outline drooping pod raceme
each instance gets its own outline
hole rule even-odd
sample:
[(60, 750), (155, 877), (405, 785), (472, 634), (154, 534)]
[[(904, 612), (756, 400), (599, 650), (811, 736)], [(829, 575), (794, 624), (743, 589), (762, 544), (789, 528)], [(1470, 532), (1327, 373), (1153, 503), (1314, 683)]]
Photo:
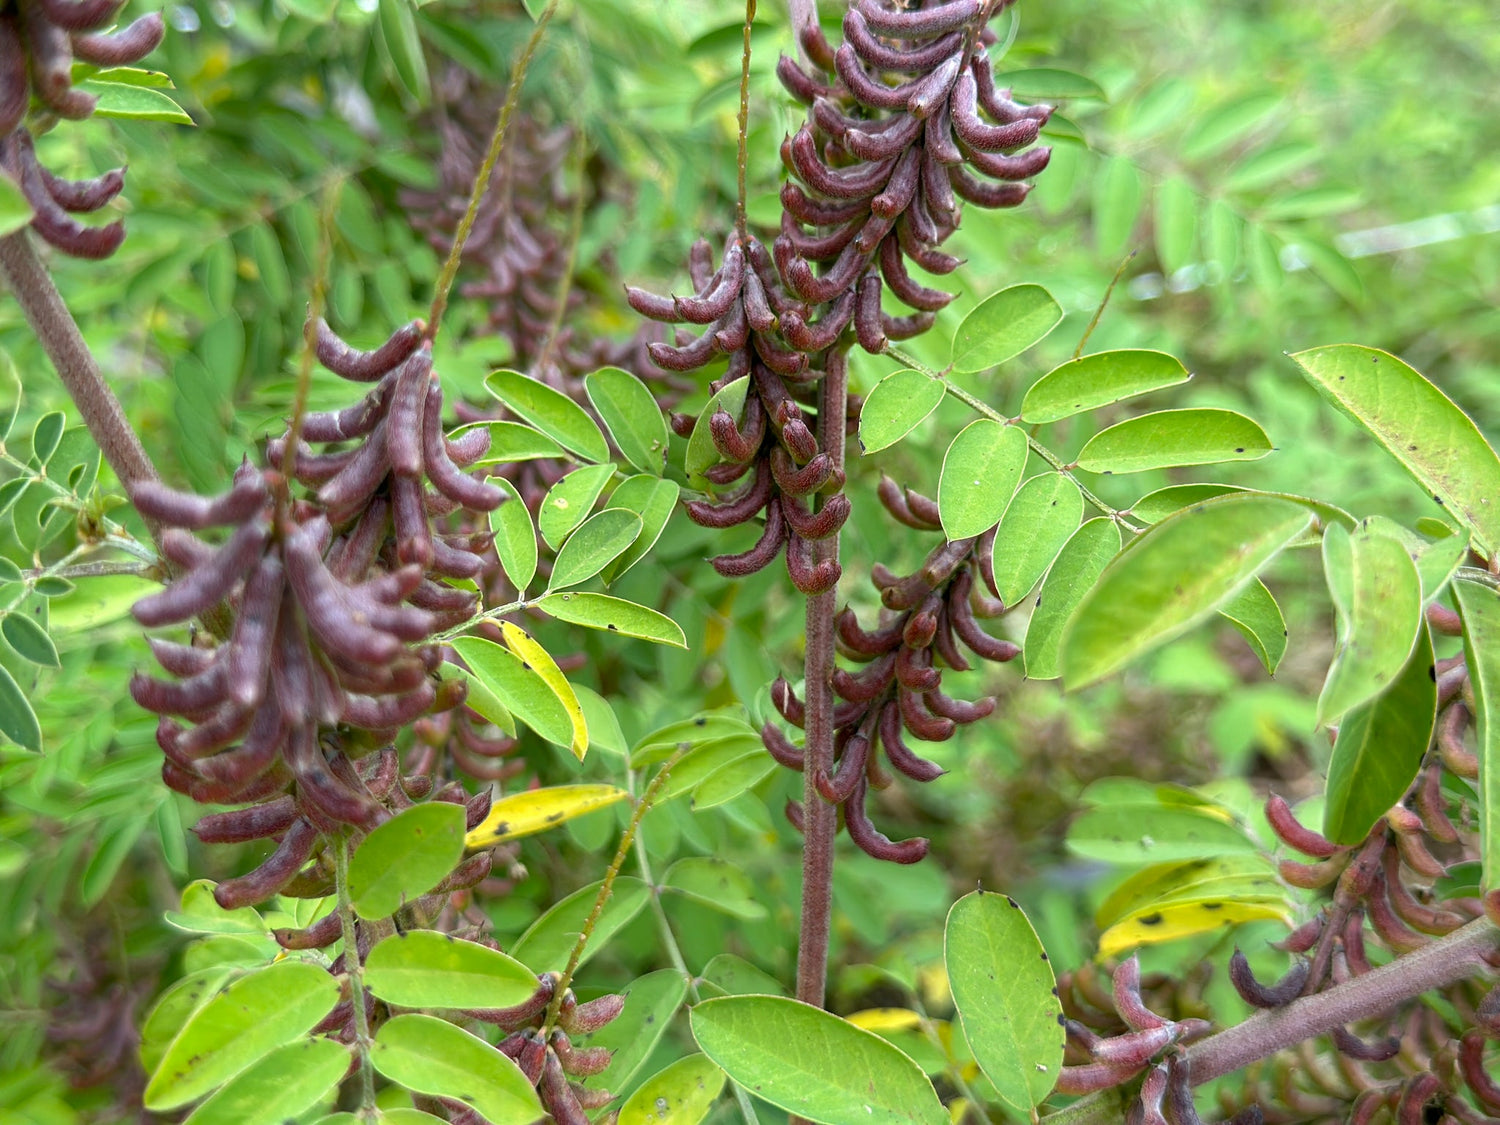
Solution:
[(72, 84), (74, 61), (102, 68), (134, 64), (155, 49), (163, 37), (164, 24), (159, 13), (143, 16), (119, 31), (109, 32), (122, 0), (20, 0), (0, 8), (0, 170), (17, 183), (33, 209), (32, 228), (43, 240), (71, 256), (96, 259), (110, 256), (124, 239), (123, 222), (94, 227), (77, 222), (71, 214), (98, 211), (117, 195), (123, 185), (124, 169), (116, 169), (94, 180), (70, 181), (55, 177), (37, 162), (31, 132), (23, 126), (33, 95), (42, 111), (31, 123), (45, 131), (58, 118), (80, 120), (94, 112), (97, 98)]

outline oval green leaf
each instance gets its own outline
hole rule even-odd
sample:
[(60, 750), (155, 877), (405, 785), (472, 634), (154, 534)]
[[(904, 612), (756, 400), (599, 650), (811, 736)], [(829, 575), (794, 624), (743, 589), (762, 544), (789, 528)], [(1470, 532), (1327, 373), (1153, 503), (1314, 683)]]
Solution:
[(1141, 171), (1130, 158), (1123, 156), (1107, 157), (1093, 182), (1093, 221), (1095, 248), (1100, 257), (1113, 260), (1122, 256), (1132, 235), (1143, 200), (1144, 190)]
[(145, 1091), (144, 1106), (153, 1112), (166, 1112), (199, 1099), (275, 1049), (302, 1037), (334, 1007), (339, 997), (339, 984), (322, 966), (287, 959), (236, 980), (194, 1013), (164, 1054)]
[(1353, 345), (1332, 345), (1291, 355), (1321, 394), (1370, 433), (1442, 505), (1469, 529), (1486, 554), (1500, 547), (1500, 459), (1473, 421), (1443, 391), (1395, 356), (1377, 349)]
[[(544, 458), (568, 459), (568, 454), (564, 447), (546, 434), (530, 425), (512, 421), (493, 421), (484, 423), (490, 434), (491, 440), (489, 448), (484, 456), (477, 464), (486, 465)], [(455, 436), (468, 428), (464, 427), (455, 431)]]
[[(564, 970), (585, 922), (592, 911), (601, 883), (596, 882), (579, 889), (551, 907), (511, 945), (511, 954), (537, 973)], [(612, 894), (597, 921), (583, 953), (580, 965), (588, 961), (605, 947), (614, 934), (644, 909), (650, 897), (649, 887), (637, 878), (622, 876), (615, 879)]]
[(522, 594), (535, 576), (538, 560), (536, 533), (530, 513), (514, 485), (502, 477), (489, 477), (508, 494), (500, 505), (489, 513), (489, 522), (495, 537), (495, 546), (502, 568), (512, 585)]
[(25, 693), (8, 670), (0, 665), (0, 731), (17, 744), (36, 753), (42, 752), (42, 736), (39, 723)]
[(951, 541), (978, 536), (999, 522), (1019, 483), (1028, 453), (1027, 437), (1020, 429), (989, 419), (978, 419), (967, 426), (954, 438), (944, 457), (938, 492), (940, 515), (945, 533)]
[(510, 410), (567, 449), (592, 462), (598, 463), (610, 460), (608, 446), (602, 433), (587, 412), (567, 395), (521, 373), (502, 369), (491, 373), (485, 380), (486, 388)]
[(538, 984), (535, 974), (513, 958), (497, 950), (435, 931), (417, 930), (394, 934), (373, 947), (366, 958), (365, 983), (376, 996), (391, 1004), (409, 1008), (506, 1008), (521, 1004), (536, 992)]
[(473, 676), (515, 718), (546, 740), (560, 746), (571, 746), (573, 739), (573, 724), (562, 702), (557, 695), (535, 671), (526, 667), (522, 660), (503, 646), (482, 638), (462, 637), (452, 641), (453, 647), (469, 667)]
[(465, 807), (445, 801), (432, 801), (406, 809), (368, 834), (349, 861), (348, 883), (355, 911), (364, 919), (379, 919), (389, 917), (407, 903), (434, 889), (462, 858), (464, 849)]
[(1198, 223), (1198, 209), (1200, 198), (1187, 180), (1180, 176), (1171, 176), (1159, 183), (1154, 194), (1154, 227), (1158, 259), (1164, 272), (1169, 276), (1189, 263), (1192, 259)]
[(19, 656), (33, 663), (50, 667), (60, 666), (56, 647), (45, 628), (30, 616), (24, 613), (10, 613), (0, 619), (0, 632)]
[(973, 373), (987, 370), (1025, 351), (1045, 338), (1063, 318), (1062, 309), (1046, 289), (1036, 284), (1022, 284), (1009, 287), (985, 299), (966, 316), (955, 333), (951, 354), (952, 369), (958, 373)]
[(549, 489), (538, 511), (537, 526), (548, 546), (555, 551), (589, 514), (596, 500), (614, 474), (614, 464), (607, 463), (582, 467), (565, 475)]
[(443, 1020), (423, 1014), (409, 1013), (396, 1016), (380, 1028), (370, 1051), (370, 1062), (382, 1076), (414, 1092), (461, 1101), (483, 1115), (493, 1125), (528, 1125), (544, 1115), (534, 1088), (514, 1062), (479, 1038)]
[(1237, 628), (1270, 674), (1274, 674), (1287, 646), (1287, 628), (1278, 603), (1263, 582), (1257, 578), (1221, 607), (1218, 612)]
[(663, 614), (633, 602), (603, 594), (583, 592), (549, 594), (535, 602), (536, 607), (558, 619), (590, 628), (619, 634), (686, 649), (686, 638), (680, 626)]
[(349, 1048), (331, 1038), (312, 1038), (290, 1043), (274, 1051), (235, 1077), (195, 1110), (184, 1125), (281, 1125), (298, 1117), (313, 1106), (338, 1084), (348, 1069), (351, 1057)]
[(121, 82), (100, 81), (89, 79), (78, 83), (79, 88), (99, 99), (92, 113), (98, 117), (156, 121), (190, 125), (195, 124), (192, 118), (170, 97), (156, 90)]
[(977, 891), (964, 896), (950, 909), (945, 928), (945, 964), (954, 1002), (976, 1061), (1003, 1101), (1023, 1119), (1030, 1118), (1055, 1085), (1062, 1062), (1063, 1036), (1058, 1034), (1062, 1011), (1056, 992), (1056, 981), (1048, 957), (1028, 919), (1015, 901), (1005, 896)]
[(713, 441), (709, 421), (719, 409), (725, 410), (739, 423), (742, 418), (745, 399), (749, 386), (749, 375), (728, 383), (711, 397), (699, 415), (686, 447), (684, 466), (690, 486), (699, 489), (708, 489), (709, 483), (702, 475), (703, 471), (720, 462), (722, 457)]
[(430, 96), (430, 82), (422, 46), (415, 22), (412, 0), (378, 0), (378, 21), (382, 41), (400, 84), (419, 105), (426, 105)]
[(1076, 462), (1078, 467), (1091, 472), (1124, 474), (1168, 467), (1260, 459), (1272, 450), (1271, 442), (1257, 423), (1239, 412), (1215, 408), (1189, 408), (1156, 412), (1123, 421), (1098, 433), (1086, 443)]
[(1379, 818), (1401, 799), (1417, 773), (1432, 738), (1437, 708), (1437, 691), (1432, 644), (1426, 626), (1421, 627), (1409, 658), (1392, 683), (1374, 698), (1352, 709), (1342, 717), (1327, 771), (1323, 834), (1337, 844), (1359, 844)]
[(1122, 400), (1186, 382), (1192, 377), (1180, 360), (1164, 352), (1140, 349), (1131, 349), (1097, 353), (1070, 360), (1042, 377), (1026, 392), (1021, 411), (1022, 420), (1034, 424), (1049, 423)]
[(882, 1038), (818, 1008), (788, 998), (752, 995), (723, 997), (704, 1001), (691, 1009), (691, 1031), (703, 1051), (752, 1095), (821, 1125), (946, 1125), (949, 1118), (930, 1081), (910, 1058)]
[(606, 367), (586, 375), (584, 382), (587, 394), (625, 460), (638, 470), (658, 476), (662, 474), (668, 441), (668, 431), (662, 411), (649, 390), (635, 375), (615, 367)]
[(609, 1066), (599, 1074), (580, 1078), (581, 1084), (589, 1089), (617, 1091), (627, 1088), (632, 1078), (651, 1055), (656, 1045), (671, 1025), (675, 1014), (686, 996), (688, 981), (685, 975), (673, 969), (663, 969), (636, 979), (623, 990), (624, 1007), (619, 1016), (597, 1032), (574, 1043), (583, 1046), (603, 1047), (612, 1050)]
[(605, 567), (600, 574), (607, 585), (613, 583), (650, 552), (660, 538), (676, 507), (681, 487), (673, 481), (642, 474), (627, 479), (607, 498), (607, 508), (620, 508), (634, 512), (642, 517), (642, 530), (630, 547)]
[(662, 877), (662, 887), (728, 915), (748, 921), (755, 921), (767, 916), (767, 908), (755, 898), (753, 882), (740, 866), (723, 859), (711, 857), (686, 857), (675, 862)]
[(1491, 586), (1460, 578), (1453, 583), (1453, 590), (1463, 622), (1464, 649), (1477, 708), (1476, 723), (1477, 751), (1480, 765), (1481, 851), (1484, 890), (1492, 890), (1500, 881), (1500, 592)]
[(933, 412), (944, 398), (946, 391), (942, 381), (915, 370), (903, 370), (887, 375), (870, 391), (859, 413), (859, 441), (862, 452), (870, 453), (889, 447), (902, 439)]
[(570, 536), (556, 557), (549, 586), (550, 590), (566, 589), (592, 578), (613, 560), (625, 552), (640, 535), (645, 524), (640, 515), (622, 508), (607, 508), (588, 519)]
[(1023, 647), (1026, 676), (1035, 679), (1052, 679), (1062, 675), (1061, 657), (1064, 628), (1081, 600), (1095, 584), (1109, 562), (1120, 551), (1121, 537), (1118, 526), (1108, 517), (1097, 517), (1082, 524), (1069, 539), (1050, 568), (1035, 602)]
[(1066, 839), (1068, 848), (1082, 857), (1118, 865), (1178, 862), (1218, 856), (1258, 854), (1260, 847), (1244, 828), (1214, 811), (1155, 803), (1118, 803), (1086, 809), (1069, 828)]
[(725, 1079), (725, 1073), (707, 1057), (700, 1054), (679, 1059), (647, 1080), (631, 1094), (619, 1111), (618, 1125), (698, 1125), (708, 1113), (723, 1087)]
[(1027, 480), (1011, 500), (1001, 520), (993, 550), (993, 570), (1000, 597), (1007, 606), (1015, 605), (1034, 587), (1080, 524), (1084, 507), (1082, 496), (1075, 482), (1064, 473), (1044, 473)]

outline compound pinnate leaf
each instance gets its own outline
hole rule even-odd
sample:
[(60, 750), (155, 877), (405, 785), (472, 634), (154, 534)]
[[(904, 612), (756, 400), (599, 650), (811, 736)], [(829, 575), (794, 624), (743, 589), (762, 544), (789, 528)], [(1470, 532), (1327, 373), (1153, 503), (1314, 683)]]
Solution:
[(370, 1051), (370, 1062), (382, 1076), (417, 1093), (454, 1099), (472, 1107), (493, 1125), (528, 1125), (544, 1115), (534, 1089), (516, 1064), (482, 1039), (436, 1017), (408, 1012), (395, 1017), (380, 1027)]
[(462, 637), (452, 641), (453, 648), (469, 667), (473, 678), (513, 717), (548, 741), (560, 746), (570, 746), (573, 739), (573, 724), (561, 700), (534, 669), (527, 667), (527, 663), (503, 646), (482, 638)]
[(644, 522), (640, 514), (621, 508), (608, 508), (587, 519), (564, 543), (555, 560), (549, 588), (555, 590), (568, 588), (588, 580), (632, 546), (643, 530)]
[(535, 674), (554, 695), (563, 708), (570, 725), (570, 738), (567, 744), (578, 759), (583, 760), (588, 748), (588, 736), (587, 723), (575, 693), (551, 655), (523, 629), (511, 622), (501, 620), (500, 627), (505, 646), (523, 663), (526, 670)]
[[(627, 799), (629, 793), (610, 784), (584, 783), (524, 790), (495, 800), (485, 820), (467, 833), (466, 846), (470, 848), (485, 848), (502, 841), (539, 833), (579, 816), (585, 815)], [(503, 1007), (508, 1004), (485, 1005)]]
[(988, 419), (979, 419), (969, 424), (954, 438), (945, 455), (938, 490), (939, 513), (945, 533), (951, 541), (977, 536), (999, 522), (1019, 483), (1028, 453), (1027, 438), (1021, 429)]
[(486, 388), (510, 410), (564, 447), (591, 462), (599, 463), (609, 461), (608, 446), (597, 425), (579, 405), (566, 395), (538, 381), (518, 372), (502, 369), (491, 373), (485, 380)]
[(1160, 411), (1132, 418), (1101, 431), (1087, 442), (1077, 458), (1077, 466), (1087, 471), (1108, 474), (1124, 474), (1159, 468), (1260, 459), (1273, 449), (1269, 439), (1259, 425), (1239, 412), (1214, 408), (1191, 408)]
[(1278, 603), (1261, 580), (1256, 579), (1217, 611), (1236, 627), (1269, 673), (1274, 674), (1287, 646), (1287, 628)]
[(1373, 698), (1349, 710), (1342, 716), (1329, 765), (1324, 811), (1323, 834), (1335, 843), (1353, 845), (1363, 840), (1379, 817), (1400, 800), (1416, 775), (1432, 738), (1437, 708), (1437, 694), (1432, 643), (1427, 629), (1423, 624), (1407, 661), (1392, 682)]
[(530, 514), (514, 485), (500, 476), (489, 478), (506, 492), (506, 498), (489, 513), (489, 522), (495, 537), (495, 546), (499, 560), (507, 578), (522, 594), (535, 576), (538, 559), (535, 528)]
[(1082, 524), (1069, 539), (1048, 571), (1034, 605), (1023, 647), (1026, 676), (1035, 679), (1052, 679), (1062, 675), (1061, 659), (1064, 629), (1079, 603), (1093, 586), (1111, 559), (1121, 550), (1121, 536), (1118, 526), (1108, 517), (1097, 517)]
[(277, 1049), (235, 1077), (201, 1105), (189, 1117), (184, 1125), (281, 1125), (307, 1111), (335, 1087), (348, 1069), (351, 1058), (350, 1048), (327, 1037), (298, 1040)]
[(1164, 352), (1140, 349), (1129, 349), (1091, 354), (1068, 361), (1045, 375), (1027, 390), (1020, 415), (1027, 423), (1037, 424), (1052, 422), (1125, 399), (1186, 382), (1192, 377), (1180, 360)]
[(691, 1030), (701, 1049), (735, 1081), (758, 1098), (820, 1125), (946, 1125), (949, 1118), (930, 1081), (909, 1057), (882, 1038), (832, 1014), (796, 1000), (771, 996), (747, 995), (711, 999), (694, 1006), (690, 1014)]
[(364, 919), (380, 919), (392, 915), (405, 904), (432, 890), (461, 860), (464, 848), (465, 809), (461, 804), (433, 801), (406, 809), (367, 835), (350, 859), (348, 881), (355, 911)]
[(591, 628), (620, 634), (685, 649), (687, 645), (683, 631), (672, 619), (650, 608), (619, 598), (597, 593), (570, 592), (548, 595), (533, 603), (542, 611), (561, 620)]
[(1111, 563), (1073, 614), (1062, 649), (1062, 671), (1071, 690), (1099, 681), (1138, 657), (1187, 631), (1233, 599), (1269, 561), (1307, 529), (1313, 517), (1305, 507), (1284, 500), (1242, 493), (1207, 501), (1179, 512), (1148, 529)]
[(648, 1079), (631, 1094), (619, 1111), (618, 1125), (697, 1125), (708, 1113), (723, 1087), (726, 1074), (706, 1056), (699, 1054), (679, 1059)]
[(585, 376), (585, 390), (626, 461), (636, 469), (659, 476), (663, 470), (668, 438), (667, 426), (661, 410), (648, 388), (634, 375), (615, 367), (606, 367)]
[(1001, 520), (993, 551), (993, 570), (1000, 597), (1007, 606), (1016, 604), (1034, 587), (1080, 524), (1084, 506), (1081, 493), (1073, 479), (1061, 473), (1044, 473), (1027, 480), (1010, 501)]
[(1487, 552), (1500, 547), (1500, 459), (1473, 421), (1440, 389), (1394, 355), (1376, 349), (1354, 345), (1335, 345), (1302, 351), (1291, 356), (1322, 395), (1371, 434), (1449, 512), (1471, 530), (1478, 545)]
[(951, 368), (957, 373), (972, 373), (986, 370), (1025, 351), (1046, 337), (1062, 319), (1062, 309), (1047, 290), (1036, 284), (1023, 284), (1009, 287), (985, 299), (966, 316), (955, 333), (952, 346)]
[(1480, 772), (1479, 784), (1482, 810), (1481, 833), (1484, 889), (1491, 890), (1500, 882), (1500, 592), (1488, 585), (1460, 578), (1452, 586), (1463, 622), (1464, 649), (1477, 709), (1475, 718)]
[(286, 960), (239, 978), (197, 1010), (166, 1050), (144, 1092), (144, 1106), (153, 1112), (165, 1112), (195, 1101), (279, 1047), (302, 1037), (334, 1007), (339, 997), (338, 983), (323, 967), (306, 962)]
[(1338, 525), (1325, 530), (1323, 556), (1328, 585), (1339, 617), (1339, 643), (1318, 701), (1318, 724), (1336, 721), (1341, 715), (1376, 695), (1397, 677), (1413, 650), (1422, 620), (1422, 591), (1420, 574), (1403, 544), (1364, 524), (1351, 535)]
[(1001, 1099), (1024, 1119), (1030, 1117), (1055, 1084), (1062, 1061), (1062, 1036), (1058, 1035), (1061, 1011), (1050, 961), (1028, 919), (1013, 898), (979, 891), (964, 896), (950, 909), (945, 930), (945, 964), (955, 1004), (977, 1063), (993, 1084)]
[(889, 447), (902, 439), (933, 412), (945, 397), (944, 383), (919, 371), (903, 370), (887, 375), (871, 390), (861, 409), (859, 417), (859, 438), (861, 449), (868, 454)]
[(419, 930), (397, 933), (376, 944), (366, 957), (365, 983), (376, 996), (388, 1003), (409, 1008), (505, 1008), (519, 1005), (535, 993), (538, 979), (524, 965), (498, 950), (433, 930)]
[[(596, 882), (579, 889), (551, 907), (510, 947), (512, 955), (538, 973), (564, 970), (579, 935), (592, 910), (601, 884)], [(602, 950), (617, 931), (635, 917), (648, 903), (651, 891), (643, 881), (633, 877), (622, 876), (615, 879), (612, 894), (595, 924), (579, 964), (585, 963)]]

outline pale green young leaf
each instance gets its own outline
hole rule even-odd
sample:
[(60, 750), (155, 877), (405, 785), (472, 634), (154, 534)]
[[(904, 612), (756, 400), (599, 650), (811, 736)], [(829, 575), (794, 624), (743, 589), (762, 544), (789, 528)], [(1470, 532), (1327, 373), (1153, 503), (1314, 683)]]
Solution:
[(1243, 827), (1226, 818), (1217, 810), (1148, 803), (1117, 802), (1087, 809), (1069, 825), (1066, 842), (1069, 849), (1082, 857), (1119, 865), (1180, 862), (1218, 856), (1257, 854), (1261, 848)]
[(172, 98), (156, 89), (114, 81), (104, 81), (89, 79), (78, 84), (78, 88), (98, 99), (93, 116), (194, 125), (194, 121)]
[[(564, 970), (584, 924), (591, 912), (601, 884), (596, 882), (579, 889), (551, 907), (510, 946), (511, 955), (537, 973)], [(645, 883), (633, 877), (621, 876), (615, 880), (612, 894), (595, 926), (580, 963), (585, 963), (605, 948), (612, 937), (647, 905), (651, 893)]]
[(530, 513), (514, 485), (502, 477), (490, 477), (506, 494), (500, 505), (489, 513), (489, 522), (495, 537), (495, 546), (502, 568), (511, 584), (523, 594), (535, 575), (538, 561), (536, 533)]
[(348, 883), (355, 911), (367, 921), (386, 918), (411, 901), (432, 890), (463, 858), (465, 811), (461, 804), (436, 801), (413, 806), (399, 813), (366, 836), (349, 861)]
[(620, 508), (635, 512), (642, 518), (642, 530), (630, 547), (608, 564), (600, 573), (606, 585), (612, 584), (648, 554), (660, 538), (677, 505), (681, 487), (676, 482), (640, 473), (623, 481), (606, 500), (606, 508)]
[(490, 447), (477, 465), (504, 464), (531, 459), (567, 459), (569, 455), (567, 450), (550, 436), (529, 424), (511, 421), (493, 421), (484, 423), (491, 437)]
[(1278, 603), (1262, 581), (1256, 578), (1217, 611), (1236, 627), (1269, 673), (1274, 674), (1287, 647), (1287, 627)]
[(866, 398), (859, 415), (859, 441), (862, 452), (872, 453), (896, 444), (930, 415), (942, 401), (946, 392), (942, 382), (918, 371), (902, 370), (886, 376), (879, 381)]
[(351, 1060), (350, 1048), (332, 1039), (322, 1037), (297, 1040), (277, 1049), (237, 1075), (202, 1104), (188, 1118), (185, 1125), (282, 1125), (307, 1111), (334, 1088), (347, 1071)]

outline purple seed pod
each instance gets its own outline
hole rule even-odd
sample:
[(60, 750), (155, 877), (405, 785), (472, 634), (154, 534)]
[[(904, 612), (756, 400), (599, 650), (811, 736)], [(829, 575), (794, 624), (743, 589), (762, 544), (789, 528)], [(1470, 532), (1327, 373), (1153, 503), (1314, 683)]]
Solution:
[(1283, 1006), (1301, 995), (1309, 977), (1310, 967), (1307, 961), (1298, 960), (1286, 974), (1274, 985), (1263, 985), (1255, 978), (1243, 953), (1237, 947), (1229, 962), (1229, 977), (1241, 998), (1254, 1007), (1265, 1009), (1271, 1009)]

